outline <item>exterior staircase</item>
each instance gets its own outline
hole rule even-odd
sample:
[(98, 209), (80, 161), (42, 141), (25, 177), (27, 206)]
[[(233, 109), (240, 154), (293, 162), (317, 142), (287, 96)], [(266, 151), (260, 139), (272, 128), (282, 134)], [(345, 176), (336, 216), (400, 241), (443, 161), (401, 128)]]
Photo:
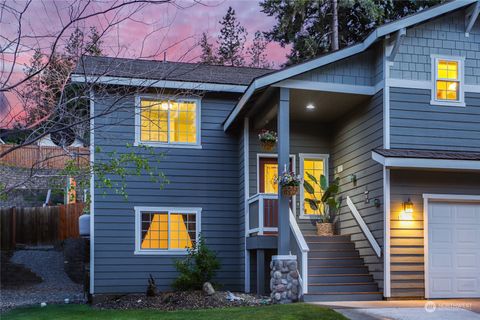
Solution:
[(304, 295), (304, 301), (308, 302), (321, 301), (356, 301), (379, 300), (383, 300), (383, 294), (380, 292), (377, 284), (373, 279), (359, 254), (349, 236), (324, 236), (310, 235), (306, 234), (305, 239), (310, 249), (308, 257), (308, 294)]

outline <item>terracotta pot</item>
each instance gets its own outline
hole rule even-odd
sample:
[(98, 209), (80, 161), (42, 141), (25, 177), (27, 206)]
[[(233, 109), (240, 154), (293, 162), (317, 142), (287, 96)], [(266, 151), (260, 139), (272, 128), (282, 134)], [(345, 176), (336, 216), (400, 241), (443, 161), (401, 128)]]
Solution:
[(260, 141), (260, 144), (263, 151), (269, 152), (273, 151), (276, 145), (276, 142), (274, 141)]
[(299, 190), (299, 187), (297, 186), (283, 186), (282, 189), (283, 195), (288, 196), (293, 196), (297, 194)]
[(317, 222), (316, 225), (317, 231), (317, 235), (322, 236), (333, 236), (334, 234), (334, 227), (333, 223), (321, 223)]

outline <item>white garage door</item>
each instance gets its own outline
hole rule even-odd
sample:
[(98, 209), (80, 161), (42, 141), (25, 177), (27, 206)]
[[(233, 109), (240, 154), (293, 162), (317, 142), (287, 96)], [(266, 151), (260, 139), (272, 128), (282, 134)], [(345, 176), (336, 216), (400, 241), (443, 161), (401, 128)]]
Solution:
[(428, 280), (429, 298), (459, 298), (480, 297), (480, 203), (434, 202), (430, 200), (428, 207)]

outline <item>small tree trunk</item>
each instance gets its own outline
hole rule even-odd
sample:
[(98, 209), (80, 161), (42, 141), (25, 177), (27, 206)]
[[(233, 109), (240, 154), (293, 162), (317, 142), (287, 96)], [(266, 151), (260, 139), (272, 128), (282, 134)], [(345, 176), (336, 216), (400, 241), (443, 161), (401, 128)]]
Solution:
[(339, 49), (339, 44), (338, 23), (338, 0), (332, 0), (332, 23), (331, 44), (331, 51), (335, 51)]

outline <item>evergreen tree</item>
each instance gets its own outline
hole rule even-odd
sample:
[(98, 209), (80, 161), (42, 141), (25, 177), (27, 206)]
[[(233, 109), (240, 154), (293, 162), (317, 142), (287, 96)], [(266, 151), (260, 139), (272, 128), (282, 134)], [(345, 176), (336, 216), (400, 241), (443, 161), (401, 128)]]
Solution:
[(212, 46), (208, 41), (207, 34), (203, 31), (199, 44), (201, 48), (202, 52), (200, 57), (201, 63), (208, 64), (212, 64), (210, 65), (216, 64), (217, 60), (217, 59), (214, 54), (214, 51)]
[(260, 31), (257, 31), (255, 34), (252, 45), (247, 49), (247, 53), (250, 57), (250, 62), (249, 66), (259, 68), (271, 68), (274, 66), (267, 60), (266, 49), (268, 42)]
[[(341, 48), (361, 41), (374, 29), (380, 25), (403, 17), (446, 0), (424, 0), (420, 1), (412, 0), (399, 1), (391, 0), (304, 0), (300, 1), (280, 0), (264, 0), (260, 3), (263, 12), (276, 18), (276, 24), (266, 35), (267, 39), (279, 42), (281, 46), (292, 45), (291, 51), (287, 56), (288, 60), (287, 64), (297, 63), (315, 57), (332, 49), (336, 49), (336, 45), (332, 39), (338, 39), (338, 47)], [(338, 21), (338, 37), (336, 36), (334, 20)], [(338, 10), (334, 10), (334, 3), (338, 4)]]
[(217, 54), (219, 59), (220, 64), (232, 66), (243, 66), (245, 62), (243, 55), (244, 47), (246, 40), (247, 33), (245, 29), (236, 18), (235, 11), (232, 7), (229, 7), (226, 14), (220, 22), (219, 22), (222, 26), (217, 42), (218, 48)]

